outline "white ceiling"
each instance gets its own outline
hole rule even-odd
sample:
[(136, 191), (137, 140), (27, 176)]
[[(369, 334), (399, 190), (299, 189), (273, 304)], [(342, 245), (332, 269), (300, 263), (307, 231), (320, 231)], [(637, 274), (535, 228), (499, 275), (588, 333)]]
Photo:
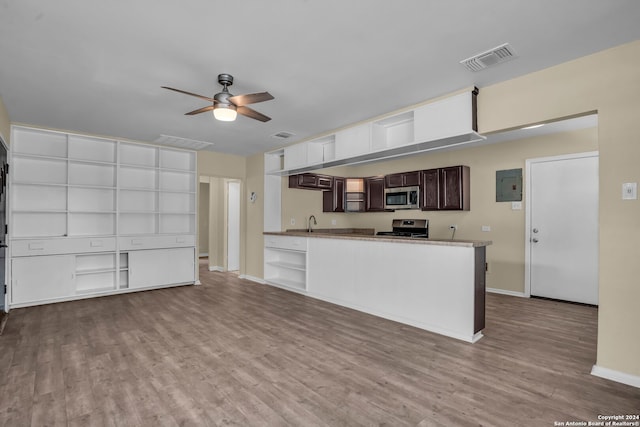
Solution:
[[(211, 0), (161, 1), (157, 0), (113, 1), (95, 0), (0, 0), (0, 95), (13, 122), (147, 141), (166, 135), (215, 143), (210, 150), (246, 155), (265, 151), (473, 85), (482, 87), (640, 38), (640, 0), (450, 0), (268, 0), (221, 1)], [(236, 79), (230, 91), (235, 94), (269, 91), (276, 99), (252, 107), (274, 119), (266, 124), (240, 116), (234, 123), (218, 122), (208, 113), (190, 117), (182, 114), (206, 105), (206, 101), (161, 89), (163, 84), (212, 97), (220, 88), (216, 79), (218, 73), (231, 73)], [(475, 74), (465, 69), (458, 62), (508, 41), (519, 58)], [(284, 141), (269, 136), (283, 130), (296, 135)]]

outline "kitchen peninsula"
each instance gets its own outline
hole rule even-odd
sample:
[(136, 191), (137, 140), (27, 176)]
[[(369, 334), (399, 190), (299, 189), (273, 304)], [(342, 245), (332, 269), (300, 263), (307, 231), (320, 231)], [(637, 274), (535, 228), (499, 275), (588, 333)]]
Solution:
[(356, 233), (347, 233), (330, 230), (319, 230), (310, 233), (305, 231), (265, 232), (265, 280), (268, 284), (381, 317), (472, 343), (481, 338), (485, 323), (485, 250), (491, 241), (419, 239)]

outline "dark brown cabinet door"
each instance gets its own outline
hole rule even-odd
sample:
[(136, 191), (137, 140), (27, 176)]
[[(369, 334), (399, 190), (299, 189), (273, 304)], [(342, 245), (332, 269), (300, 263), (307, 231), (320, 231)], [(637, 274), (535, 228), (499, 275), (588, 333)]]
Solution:
[(440, 169), (430, 169), (422, 172), (422, 186), (421, 190), (422, 194), (422, 210), (438, 210), (440, 206), (439, 202), (440, 188)]
[(394, 174), (386, 175), (385, 178), (385, 185), (387, 188), (402, 187), (403, 185), (403, 174), (401, 173), (396, 173)]
[(373, 177), (371, 178), (366, 178), (366, 198), (367, 202), (366, 207), (366, 211), (374, 212), (377, 211), (384, 211), (384, 199), (385, 177)]
[(410, 186), (416, 186), (420, 185), (421, 171), (415, 171), (413, 172), (408, 172), (391, 174), (385, 176), (385, 184), (386, 188), (390, 188)]
[(440, 169), (440, 210), (469, 210), (469, 168), (466, 166), (454, 166)]
[(305, 173), (303, 174), (293, 175), (289, 176), (289, 188), (297, 188), (319, 190), (324, 190), (331, 189), (333, 185), (333, 177), (324, 175), (320, 175), (309, 173)]
[(454, 166), (452, 167), (434, 169), (422, 171), (421, 180), (421, 192), (422, 210), (470, 210), (470, 175), (468, 166)]
[(421, 175), (421, 171), (416, 171), (412, 172), (402, 173), (402, 180), (403, 186), (418, 186), (420, 185)]
[(316, 176), (316, 187), (320, 189), (331, 189), (333, 185), (333, 178), (329, 176), (317, 175)]
[(345, 179), (338, 177), (334, 177), (333, 184), (333, 189), (330, 191), (323, 191), (323, 212), (345, 212), (344, 199)]
[(316, 175), (312, 174), (302, 174), (298, 175), (298, 186), (303, 187), (312, 187), (312, 188), (317, 186), (317, 179)]

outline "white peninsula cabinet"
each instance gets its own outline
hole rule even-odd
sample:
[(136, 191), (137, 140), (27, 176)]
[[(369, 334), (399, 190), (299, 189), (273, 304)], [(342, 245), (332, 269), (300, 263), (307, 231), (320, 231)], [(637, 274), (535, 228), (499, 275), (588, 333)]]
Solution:
[(391, 236), (379, 236), (343, 233), (324, 233), (320, 231), (312, 233), (300, 232), (265, 232), (265, 283), (311, 297), (472, 343), (482, 338), (485, 325), (485, 276), (486, 246), (491, 245), (489, 241), (416, 239)]
[(196, 156), (195, 152), (17, 126), (13, 126), (11, 150), (9, 245), (11, 259), (10, 274), (10, 306), (19, 307), (161, 286), (194, 283), (197, 264), (195, 256), (196, 186)]

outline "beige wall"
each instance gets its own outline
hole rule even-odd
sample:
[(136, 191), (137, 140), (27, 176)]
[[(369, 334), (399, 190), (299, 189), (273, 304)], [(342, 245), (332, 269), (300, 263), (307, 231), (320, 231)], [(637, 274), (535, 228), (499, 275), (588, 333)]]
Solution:
[(209, 187), (209, 182), (199, 182), (198, 223), (198, 251), (200, 255), (209, 253), (209, 222), (210, 218), (209, 213), (209, 200), (210, 196)]
[(197, 164), (198, 174), (202, 176), (226, 177), (231, 178), (244, 179), (246, 175), (246, 159), (240, 156), (206, 151), (199, 151)]
[(263, 154), (259, 154), (247, 158), (246, 169), (246, 184), (245, 203), (252, 192), (256, 192), (257, 198), (254, 203), (248, 202), (246, 212), (246, 234), (245, 243), (246, 265), (245, 274), (253, 278), (263, 279), (263, 234), (262, 236), (264, 221), (264, 158)]
[[(334, 227), (369, 227), (379, 230), (390, 230), (392, 218), (428, 218), (430, 227), (430, 236), (434, 238), (451, 238), (450, 224), (457, 224), (456, 238), (494, 241), (487, 251), (488, 268), (487, 287), (524, 293), (525, 247), (525, 210), (513, 211), (510, 203), (495, 202), (495, 175), (497, 170), (522, 168), (524, 172), (525, 159), (598, 150), (597, 128), (583, 130), (458, 150), (428, 154), (343, 169), (341, 176), (362, 177), (456, 165), (468, 165), (471, 172), (471, 210), (462, 212), (424, 212), (417, 210), (400, 211), (388, 213), (322, 213), (322, 193), (317, 191), (283, 188), (283, 216), (288, 222), (292, 217), (303, 221), (312, 213), (318, 218), (319, 227), (332, 227), (331, 219), (338, 221)], [(483, 224), (492, 227), (490, 232), (481, 232)]]
[(9, 140), (10, 138), (10, 121), (8, 113), (3, 102), (0, 97), (0, 134), (7, 145), (11, 142)]

